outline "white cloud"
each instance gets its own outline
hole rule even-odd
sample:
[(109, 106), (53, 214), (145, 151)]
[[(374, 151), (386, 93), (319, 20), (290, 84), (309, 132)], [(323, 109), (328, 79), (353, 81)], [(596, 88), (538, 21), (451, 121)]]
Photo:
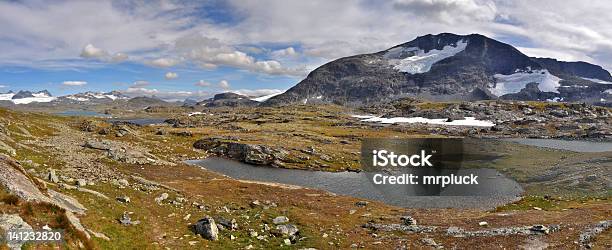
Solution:
[[(224, 10), (237, 18), (230, 23), (201, 18), (201, 11), (208, 11), (205, 1), (158, 1), (143, 3), (127, 1), (63, 1), (50, 5), (40, 5), (38, 1), (0, 1), (0, 49), (0, 64), (56, 68), (62, 67), (75, 68), (96, 64), (98, 60), (74, 63), (81, 53), (85, 58), (105, 58), (118, 50), (128, 55), (130, 60), (148, 63), (154, 58), (171, 58), (207, 69), (215, 69), (220, 66), (228, 66), (265, 74), (289, 75), (300, 76), (300, 62), (278, 57), (283, 52), (271, 53), (265, 44), (290, 45), (301, 52), (299, 56), (308, 56), (307, 62), (328, 60), (360, 53), (375, 52), (413, 39), (417, 36), (432, 33), (450, 32), (463, 34), (481, 33), (511, 44), (536, 51), (561, 52), (570, 58), (584, 58), (607, 67), (612, 66), (612, 10), (612, 2), (604, 0), (593, 0), (585, 4), (574, 1), (544, 0), (540, 1), (452, 0), (394, 0), (390, 1), (344, 0), (329, 1), (323, 0), (297, 1), (269, 0), (228, 0)], [(85, 49), (89, 43), (96, 44)]]
[(183, 57), (187, 58), (206, 69), (213, 69), (219, 66), (228, 66), (248, 70), (254, 72), (275, 75), (282, 75), (301, 76), (305, 75), (303, 68), (289, 68), (285, 67), (279, 62), (275, 60), (258, 60), (251, 56), (241, 51), (236, 50), (235, 48), (222, 42), (218, 39), (208, 37), (200, 35), (190, 35), (179, 39), (175, 44), (176, 51)]
[(111, 61), (114, 62), (121, 62), (125, 61), (129, 59), (129, 56), (123, 53), (116, 53), (111, 57)]
[(108, 54), (109, 53), (104, 50), (96, 47), (92, 44), (87, 44), (82, 50), (80, 56), (86, 58), (102, 58), (108, 55)]
[(147, 86), (150, 84), (148, 81), (140, 80), (138, 81), (136, 81), (129, 87), (134, 88), (139, 88)]
[(274, 57), (290, 57), (297, 56), (298, 54), (293, 47), (288, 47), (288, 48), (272, 51), (271, 54)]
[(174, 72), (167, 72), (164, 77), (165, 77), (166, 80), (169, 80), (178, 78), (178, 74)]
[(485, 21), (487, 22), (492, 21), (496, 17), (497, 11), (495, 3), (491, 1), (469, 0), (393, 0), (393, 6), (397, 9), (419, 14), (421, 16), (448, 24), (452, 25), (461, 22)]
[(156, 89), (149, 89), (141, 87), (129, 87), (127, 90), (123, 91), (122, 92), (122, 93), (133, 96), (152, 95), (159, 93), (160, 92)]
[(9, 86), (5, 85), (0, 85), (0, 88), (7, 88)]
[(204, 87), (210, 87), (212, 84), (209, 82), (203, 80), (199, 80), (199, 81), (195, 83), (195, 86)]
[(169, 67), (177, 65), (179, 62), (178, 60), (171, 58), (159, 58), (154, 60), (153, 60), (148, 64), (158, 67)]
[(131, 97), (137, 97), (141, 96), (154, 97), (159, 98), (166, 101), (182, 101), (186, 99), (203, 99), (211, 97), (211, 93), (204, 91), (164, 91), (156, 89), (142, 88), (131, 87), (127, 89), (120, 92), (124, 94)]
[(228, 81), (226, 80), (222, 80), (217, 84), (219, 88), (226, 90), (229, 90), (230, 89), (230, 85)]
[(82, 50), (79, 57), (91, 59), (96, 59), (107, 62), (119, 63), (125, 61), (130, 57), (126, 54), (122, 53), (119, 52), (112, 55), (110, 55), (107, 51), (100, 48), (95, 47), (93, 44), (87, 44)]
[(87, 82), (83, 81), (65, 81), (61, 84), (67, 86), (83, 86), (87, 84)]

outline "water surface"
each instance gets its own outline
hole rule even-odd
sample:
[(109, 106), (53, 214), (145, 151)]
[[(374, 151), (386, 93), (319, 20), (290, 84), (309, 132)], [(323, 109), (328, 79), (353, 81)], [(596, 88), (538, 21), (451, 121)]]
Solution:
[(56, 115), (65, 116), (75, 116), (94, 117), (108, 118), (112, 117), (111, 115), (100, 113), (94, 111), (80, 110), (68, 110), (56, 113), (55, 112)]
[(526, 145), (540, 147), (558, 149), (571, 151), (578, 152), (612, 152), (612, 142), (599, 142), (595, 141), (573, 140), (549, 139), (539, 139), (517, 138), (513, 138), (511, 139), (505, 139), (508, 141), (514, 142)]
[(379, 201), (396, 206), (419, 208), (444, 208), (448, 207), (465, 208), (479, 208), (488, 209), (514, 201), (523, 191), (519, 184), (513, 180), (492, 169), (469, 169), (447, 170), (442, 174), (468, 175), (472, 173), (479, 176), (479, 185), (452, 185), (440, 190), (438, 196), (417, 196), (426, 193), (432, 193), (427, 187), (416, 185), (374, 185), (371, 180), (375, 173), (331, 172), (297, 170), (254, 166), (226, 159), (214, 157), (201, 160), (188, 161), (188, 163), (197, 165), (211, 171), (217, 172), (236, 179), (280, 183), (324, 190), (338, 194)]

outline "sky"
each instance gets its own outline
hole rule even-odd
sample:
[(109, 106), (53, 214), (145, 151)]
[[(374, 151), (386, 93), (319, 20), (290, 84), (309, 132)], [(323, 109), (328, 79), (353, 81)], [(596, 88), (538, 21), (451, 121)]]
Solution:
[(587, 61), (612, 70), (612, 1), (558, 1), (435, 0), (308, 0), (213, 0), (185, 1), (181, 0), (119, 1), (62, 1), (27, 0), (23, 1), (0, 1), (0, 92), (23, 90), (48, 90), (55, 96), (88, 91), (105, 91), (118, 90), (132, 96), (153, 95), (166, 99), (205, 98), (220, 92), (231, 91), (254, 96), (270, 94), (288, 89), (305, 77), (308, 72), (325, 63), (340, 57), (380, 51), (423, 35), (450, 32), (460, 34), (479, 33), (513, 45), (528, 56), (551, 57), (568, 61)]

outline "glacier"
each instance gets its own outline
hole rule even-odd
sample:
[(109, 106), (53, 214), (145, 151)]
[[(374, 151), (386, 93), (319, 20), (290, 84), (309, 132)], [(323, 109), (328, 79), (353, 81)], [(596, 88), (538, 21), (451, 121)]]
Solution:
[(502, 96), (506, 94), (517, 93), (529, 83), (534, 82), (538, 83), (538, 87), (540, 91), (558, 93), (560, 78), (549, 73), (548, 70), (535, 70), (531, 71), (517, 71), (511, 75), (495, 74), (494, 77), (496, 81), (495, 86), (488, 89), (497, 96)]
[[(467, 46), (467, 42), (463, 40), (459, 40), (455, 46), (449, 45), (444, 46), (441, 50), (431, 50), (427, 52), (416, 47), (397, 47), (388, 50), (384, 57), (388, 59), (390, 64), (394, 66), (394, 69), (411, 74), (423, 73), (427, 72), (431, 69), (432, 65), (442, 60), (452, 56), (464, 50)], [(411, 56), (403, 57), (406, 55), (410, 55)]]

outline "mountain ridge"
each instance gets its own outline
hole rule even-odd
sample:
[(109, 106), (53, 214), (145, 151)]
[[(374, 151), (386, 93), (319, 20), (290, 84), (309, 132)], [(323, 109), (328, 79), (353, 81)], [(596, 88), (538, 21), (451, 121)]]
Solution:
[[(332, 103), (352, 105), (364, 104), (395, 99), (403, 97), (417, 97), (436, 101), (459, 100), (465, 101), (491, 99), (505, 99), (515, 97), (529, 97), (533, 100), (540, 101), (557, 100), (561, 101), (606, 102), (612, 98), (606, 91), (612, 89), (612, 85), (607, 85), (608, 80), (612, 80), (611, 74), (600, 66), (584, 62), (565, 62), (552, 59), (529, 57), (511, 45), (479, 34), (459, 35), (448, 33), (442, 33), (435, 35), (429, 34), (375, 53), (356, 55), (337, 59), (323, 65), (309, 73), (307, 77), (281, 95), (274, 96), (263, 104), (269, 106), (297, 103)], [(515, 95), (524, 89), (526, 91), (539, 91), (552, 94), (537, 94)], [(532, 82), (538, 83), (537, 88), (526, 86)], [(538, 96), (553, 97), (553, 99), (539, 99)]]

